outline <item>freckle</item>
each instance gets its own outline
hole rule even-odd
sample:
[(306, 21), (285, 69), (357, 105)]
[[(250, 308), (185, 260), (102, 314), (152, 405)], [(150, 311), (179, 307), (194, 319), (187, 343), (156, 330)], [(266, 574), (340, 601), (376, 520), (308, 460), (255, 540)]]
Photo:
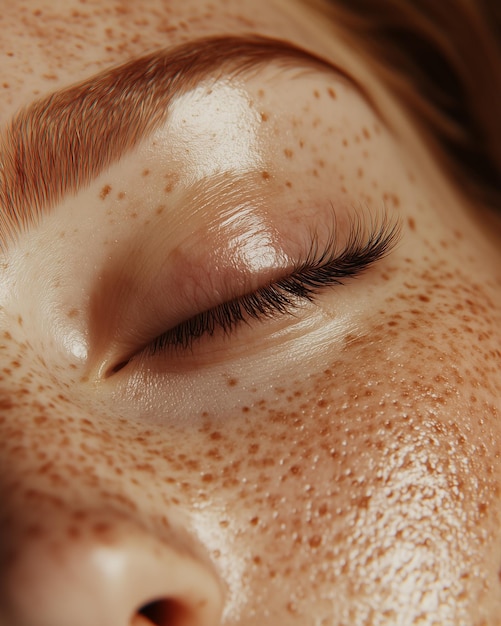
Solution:
[(348, 146), (348, 141), (345, 137), (342, 141), (342, 145), (346, 147)]
[(422, 294), (421, 293), (418, 297), (419, 300), (423, 302), (429, 302), (430, 300), (431, 299), (427, 296)]
[(107, 533), (111, 530), (111, 527), (109, 523), (104, 522), (100, 522), (93, 525), (92, 531), (93, 531), (95, 535), (103, 535)]
[(384, 202), (391, 202), (395, 207), (399, 207), (400, 205), (400, 201), (398, 197), (394, 194), (390, 193), (385, 193), (384, 192), (383, 197)]
[(320, 535), (313, 535), (309, 540), (308, 542), (311, 548), (315, 549), (319, 547), (322, 543), (322, 539)]
[(144, 169), (142, 173), (143, 178), (144, 177), (146, 177), (150, 174), (150, 170), (148, 169)]
[(318, 512), (319, 516), (323, 517), (324, 516), (328, 513), (328, 508), (327, 504), (324, 503), (319, 507)]
[(238, 383), (238, 379), (234, 378), (229, 378), (227, 382), (228, 386), (231, 387), (235, 387)]
[(19, 315), (17, 319), (17, 322), (20, 327), (24, 326), (23, 325), (23, 319), (21, 315)]
[(411, 231), (415, 231), (416, 229), (416, 224), (414, 218), (410, 217), (409, 219), (408, 217), (408, 225)]
[(137, 212), (132, 212), (131, 214), (130, 212), (130, 216), (132, 219), (136, 219), (138, 216)]
[(31, 537), (38, 537), (36, 538), (43, 536), (44, 532), (45, 532), (43, 528), (39, 525), (35, 524), (30, 526), (26, 529), (26, 534)]
[(243, 407), (241, 408), (243, 409), (241, 409), (243, 413), (248, 413), (250, 411), (249, 407), (245, 406)]
[(10, 87), (9, 83), (5, 82), (2, 85), (4, 89), (8, 89)]
[(327, 90), (329, 97), (334, 100), (337, 98), (337, 95), (333, 88), (329, 87)]
[(78, 316), (79, 311), (75, 308), (73, 308), (68, 311), (67, 316), (68, 318), (72, 319)]
[(267, 122), (269, 118), (268, 114), (261, 112), (261, 118), (262, 122)]
[(214, 440), (218, 440), (222, 439), (222, 436), (220, 432), (216, 431), (215, 431), (210, 434), (210, 439)]
[(100, 198), (103, 200), (108, 196), (111, 191), (112, 187), (108, 184), (101, 189), (100, 196)]
[(314, 92), (313, 93), (315, 98), (318, 99), (320, 98), (320, 94), (318, 90), (314, 90)]
[(370, 139), (371, 136), (369, 131), (368, 129), (364, 127), (362, 131), (363, 134), (366, 139)]
[(364, 174), (364, 173), (362, 168), (358, 168), (357, 170), (357, 174), (358, 178), (362, 178)]
[(305, 141), (301, 140), (299, 141), (299, 145), (301, 149), (304, 148), (305, 143), (303, 142)]
[(258, 517), (254, 517), (250, 520), (250, 524), (253, 526), (254, 526), (258, 525), (259, 521), (259, 519)]
[(258, 91), (258, 95), (260, 98), (264, 97), (265, 93), (266, 92), (262, 89), (259, 89)]
[(341, 189), (342, 193), (345, 193), (346, 195), (347, 191), (347, 190), (345, 186), (342, 186)]
[(292, 158), (293, 154), (293, 151), (290, 149), (284, 149), (284, 154), (288, 159)]
[(270, 179), (270, 175), (268, 171), (264, 171), (261, 173), (261, 177), (265, 180), (269, 180)]
[(297, 614), (297, 610), (298, 611), (296, 603), (295, 603), (291, 601), (286, 604), (286, 609), (288, 613), (293, 614)]
[(124, 199), (126, 194), (124, 194), (126, 193), (122, 191), (120, 192), (119, 192), (117, 197), (118, 197), (119, 200), (123, 200)]
[(81, 534), (80, 530), (74, 526), (70, 526), (68, 529), (67, 534), (70, 539), (75, 540), (79, 538)]
[(484, 516), (488, 510), (488, 506), (485, 502), (481, 502), (480, 504), (479, 502), (478, 508), (479, 514), (482, 516)]
[(291, 188), (293, 187), (292, 182), (290, 181), (286, 181), (285, 184), (286, 187)]

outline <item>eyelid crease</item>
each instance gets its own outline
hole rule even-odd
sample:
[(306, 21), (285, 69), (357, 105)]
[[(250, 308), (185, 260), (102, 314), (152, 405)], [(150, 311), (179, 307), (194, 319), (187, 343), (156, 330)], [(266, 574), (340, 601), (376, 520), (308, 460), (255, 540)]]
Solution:
[(331, 230), (326, 244), (321, 244), (318, 233), (313, 233), (310, 247), (307, 255), (296, 263), (288, 275), (243, 296), (230, 300), (198, 314), (160, 335), (134, 355), (114, 368), (111, 373), (115, 373), (134, 360), (148, 358), (167, 351), (181, 353), (193, 349), (195, 342), (205, 336), (210, 337), (220, 330), (228, 337), (238, 325), (285, 315), (293, 315), (303, 302), (313, 302), (319, 294), (328, 288), (343, 284), (347, 280), (360, 275), (391, 252), (398, 243), (401, 233), (401, 220), (391, 219), (385, 211), (380, 218), (373, 219), (368, 227), (365, 223), (366, 219), (357, 212), (350, 222), (348, 239), (341, 245), (337, 239), (335, 226)]

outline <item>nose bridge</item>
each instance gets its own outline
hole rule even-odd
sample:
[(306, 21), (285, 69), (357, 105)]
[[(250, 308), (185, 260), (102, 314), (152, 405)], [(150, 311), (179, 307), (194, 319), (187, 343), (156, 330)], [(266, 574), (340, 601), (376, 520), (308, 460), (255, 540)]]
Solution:
[[(118, 476), (109, 471), (106, 460), (113, 452), (113, 437), (98, 438), (95, 434), (98, 429), (92, 418), (83, 416), (65, 403), (63, 412), (57, 406), (51, 411), (21, 411), (13, 405), (5, 405), (0, 413), (0, 512), (0, 626), (196, 626), (215, 626), (220, 623), (223, 600), (221, 581), (200, 546), (165, 504), (150, 506), (147, 499), (133, 503), (126, 469)], [(85, 455), (85, 449), (93, 449), (94, 455)], [(68, 421), (68, 407), (74, 418)]]

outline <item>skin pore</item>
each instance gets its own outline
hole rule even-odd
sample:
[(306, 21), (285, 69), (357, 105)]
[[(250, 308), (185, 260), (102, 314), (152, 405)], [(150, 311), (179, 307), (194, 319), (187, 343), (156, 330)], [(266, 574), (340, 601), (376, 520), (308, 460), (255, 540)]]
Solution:
[[(142, 55), (212, 35), (243, 36), (253, 33), (291, 41), (346, 71), (356, 84), (330, 69), (273, 61), (239, 72), (218, 71), (172, 99), (165, 121), (75, 193), (66, 195), (42, 218), (8, 242), (2, 255), (0, 413), (0, 625), (234, 626), (291, 625), (492, 625), (501, 624), (500, 455), (500, 309), (499, 236), (484, 229), (481, 216), (450, 187), (396, 105), (350, 49), (299, 6), (247, 0), (128, 3), (31, 0), (6, 6), (0, 19), (2, 71), (0, 128), (29, 103)], [(190, 346), (166, 344), (156, 350), (149, 349), (156, 338), (206, 311), (283, 279), (316, 251), (316, 259), (334, 238), (337, 253), (347, 246), (355, 229), (364, 240), (385, 228), (400, 231), (384, 254), (357, 277), (320, 290), (312, 302), (298, 301), (292, 311), (253, 319), (197, 337)]]

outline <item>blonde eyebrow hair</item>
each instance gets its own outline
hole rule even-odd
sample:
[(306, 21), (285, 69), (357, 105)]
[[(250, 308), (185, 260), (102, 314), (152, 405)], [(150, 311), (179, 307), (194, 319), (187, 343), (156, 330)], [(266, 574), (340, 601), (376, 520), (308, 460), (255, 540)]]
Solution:
[(274, 61), (285, 67), (307, 67), (333, 72), (350, 83), (369, 100), (358, 83), (339, 67), (286, 41), (257, 36), (220, 36), (197, 39), (170, 49), (159, 50), (105, 71), (77, 85), (65, 88), (31, 104), (17, 113), (0, 135), (0, 249), (4, 249), (20, 233), (37, 225), (44, 214), (68, 193), (75, 193), (155, 130), (166, 120), (170, 102), (174, 97), (190, 90), (204, 79), (220, 71), (230, 76), (247, 72)]

